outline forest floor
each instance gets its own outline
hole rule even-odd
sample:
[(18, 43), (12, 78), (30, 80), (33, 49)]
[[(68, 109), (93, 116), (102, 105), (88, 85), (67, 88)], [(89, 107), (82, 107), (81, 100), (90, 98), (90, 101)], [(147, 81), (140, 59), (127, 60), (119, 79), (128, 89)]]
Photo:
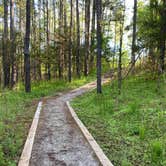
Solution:
[[(36, 134), (34, 143), (30, 162), (30, 166), (52, 165), (61, 166), (69, 165), (82, 166), (96, 166), (101, 165), (96, 156), (94, 152), (91, 148), (83, 135), (73, 119), (66, 105), (66, 101), (69, 101), (75, 97), (84, 93), (96, 87), (96, 82), (92, 82), (81, 87), (77, 89), (60, 95), (59, 97), (47, 99), (44, 103), (43, 108), (41, 112), (39, 123)], [(106, 81), (109, 79), (105, 79), (102, 81)]]
[(157, 80), (150, 75), (142, 75), (132, 76), (123, 81), (121, 95), (118, 94), (117, 81), (114, 81), (113, 83), (103, 86), (103, 95), (96, 95), (96, 91), (92, 91), (85, 94), (77, 98), (72, 101), (72, 105), (77, 114), (80, 118), (114, 165), (117, 166), (166, 166), (166, 83), (164, 78), (161, 78), (160, 85), (160, 89), (158, 89), (157, 84)]

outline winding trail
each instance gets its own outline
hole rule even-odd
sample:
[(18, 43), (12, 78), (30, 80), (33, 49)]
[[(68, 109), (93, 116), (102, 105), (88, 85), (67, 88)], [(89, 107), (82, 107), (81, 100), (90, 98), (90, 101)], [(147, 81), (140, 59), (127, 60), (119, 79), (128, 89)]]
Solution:
[[(57, 97), (48, 99), (44, 101), (43, 108), (41, 112), (40, 118), (36, 134), (29, 166), (99, 166), (101, 165), (94, 152), (73, 119), (66, 105), (66, 101), (69, 101), (75, 97), (95, 88), (96, 86), (96, 82), (92, 82), (83, 86), (80, 88), (76, 89), (64, 94), (62, 94)], [(108, 79), (103, 78), (103, 82), (108, 82)]]

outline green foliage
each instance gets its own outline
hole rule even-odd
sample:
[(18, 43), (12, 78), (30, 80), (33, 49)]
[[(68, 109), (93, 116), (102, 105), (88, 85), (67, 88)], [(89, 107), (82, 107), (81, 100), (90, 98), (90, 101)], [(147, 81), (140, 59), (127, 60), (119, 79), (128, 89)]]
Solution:
[[(138, 33), (138, 37), (139, 41), (143, 44), (143, 47), (147, 48), (153, 45), (157, 44), (160, 35), (159, 30), (160, 30), (159, 21), (157, 17), (153, 17), (153, 13), (152, 9), (148, 6), (143, 6), (145, 5), (141, 6), (140, 5), (138, 12), (138, 26), (139, 30)], [(146, 18), (145, 16), (146, 14)]]
[(144, 3), (140, 1), (138, 7), (138, 18), (137, 23), (138, 31), (137, 33), (139, 46), (137, 46), (141, 49), (147, 49), (151, 48), (155, 49), (156, 48), (155, 52), (157, 55), (157, 47), (160, 47), (160, 41), (163, 36), (163, 35), (166, 37), (164, 34), (161, 34), (161, 26), (164, 22), (165, 24), (165, 17), (162, 17), (162, 14), (161, 14), (164, 8), (163, 1), (151, 0), (150, 3)]
[[(165, 115), (166, 107), (166, 88), (164, 80), (161, 79), (161, 89), (156, 93), (157, 81), (150, 75), (140, 75), (133, 77), (131, 77), (123, 82), (122, 92), (120, 96), (117, 93), (117, 81), (114, 81), (114, 86), (110, 86), (110, 84), (103, 86), (103, 95), (96, 95), (95, 91), (87, 93), (82, 96), (75, 99), (72, 104), (77, 113), (79, 117), (84, 123), (90, 131), (94, 137), (103, 149), (106, 154), (115, 166), (125, 165), (158, 166), (164, 166), (165, 161), (166, 137), (166, 120), (165, 122), (166, 114)], [(152, 143), (155, 139), (159, 138), (162, 146), (162, 150), (160, 148), (160, 144), (154, 145), (152, 147)], [(156, 153), (160, 162), (153, 161), (151, 156), (156, 156)], [(160, 157), (161, 152), (162, 151), (162, 155)]]

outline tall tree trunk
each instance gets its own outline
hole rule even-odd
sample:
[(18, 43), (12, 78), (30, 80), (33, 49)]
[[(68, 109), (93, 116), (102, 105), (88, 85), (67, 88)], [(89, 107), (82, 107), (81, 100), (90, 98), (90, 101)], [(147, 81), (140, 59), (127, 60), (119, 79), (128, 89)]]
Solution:
[(101, 78), (101, 58), (102, 54), (101, 56), (102, 50), (102, 34), (101, 29), (102, 13), (102, 0), (96, 0), (96, 4), (97, 18), (97, 93), (102, 93)]
[(39, 13), (38, 17), (39, 21), (38, 20), (39, 26), (38, 24), (39, 28), (39, 35), (38, 33), (39, 37), (39, 47), (38, 45), (39, 49), (38, 47), (39, 51), (39, 56), (38, 54), (39, 58), (38, 56), (37, 68), (39, 80), (40, 80), (42, 79), (41, 66), (40, 58), (41, 54), (41, 43), (42, 39), (41, 34), (41, 0), (39, 0), (38, 3), (38, 9)]
[(68, 71), (68, 48), (69, 50), (67, 35), (68, 37), (68, 33), (67, 20), (67, 4), (66, 0), (64, 0), (64, 36), (65, 34), (64, 39), (64, 45), (63, 43), (64, 47), (64, 70), (67, 71)]
[[(19, 53), (21, 56), (20, 61), (21, 65), (20, 63), (20, 68), (21, 72), (20, 70), (21, 81), (24, 82), (24, 73), (23, 58), (23, 52), (22, 45), (20, 45), (19, 49)], [(22, 9), (20, 4), (19, 6), (19, 29), (21, 40), (22, 41), (23, 41), (22, 30)]]
[(77, 27), (77, 40), (76, 55), (76, 73), (78, 78), (80, 78), (80, 25), (79, 10), (79, 4), (78, 0), (76, 0), (76, 13)]
[(121, 25), (120, 30), (120, 45), (119, 52), (118, 67), (118, 93), (120, 94), (121, 93), (122, 79), (122, 52), (123, 38), (123, 23), (119, 23), (121, 24), (120, 27)]
[[(44, 44), (45, 48), (47, 48), (47, 13), (46, 4), (46, 0), (43, 0), (43, 19), (44, 25), (43, 26), (45, 27), (43, 27), (45, 35), (43, 35), (44, 41), (46, 43), (46, 47)], [(44, 62), (45, 68), (45, 75), (44, 73), (45, 79), (48, 79), (48, 72), (47, 57), (47, 49), (45, 49), (46, 53), (45, 51), (46, 57), (46, 58)]]
[(8, 50), (8, 0), (4, 0), (4, 27), (3, 42), (3, 67), (4, 81), (4, 85), (5, 89), (7, 87), (9, 87), (10, 81), (10, 60)]
[[(59, 79), (62, 79), (63, 77), (63, 67), (62, 63), (63, 57), (62, 59), (63, 54), (62, 56), (63, 53), (62, 46), (60, 43), (59, 47), (58, 60), (58, 67)], [(63, 0), (59, 0), (59, 36), (60, 38), (63, 32), (62, 30), (63, 28)]]
[[(56, 4), (55, 0), (52, 1), (53, 5), (53, 21), (54, 19), (53, 23), (54, 29), (53, 28), (54, 38), (54, 51), (56, 51), (56, 40), (55, 42), (56, 38), (55, 35), (56, 37), (56, 9), (55, 2)], [(54, 69), (54, 77), (58, 76), (57, 75), (57, 63), (56, 65), (57, 60), (57, 56), (56, 55), (57, 55), (55, 52), (54, 56), (55, 55), (55, 62), (53, 67)]]
[(16, 70), (15, 53), (15, 41), (14, 26), (14, 0), (10, 0), (10, 49), (11, 65), (11, 87), (13, 87), (16, 82), (17, 74)]
[(162, 73), (164, 72), (164, 68), (165, 68), (164, 64), (165, 60), (166, 44), (166, 0), (163, 0), (163, 8), (161, 10), (161, 32), (160, 47), (160, 62), (159, 67), (160, 65), (159, 69), (160, 71), (158, 72)]
[(36, 33), (37, 33), (36, 31), (37, 27), (36, 23), (37, 25), (36, 18), (36, 13), (35, 0), (32, 0), (32, 30), (33, 28), (31, 35), (32, 40), (33, 38), (32, 45), (33, 53), (33, 57), (31, 61), (32, 61), (32, 66), (31, 64), (32, 68), (32, 74), (33, 78), (32, 79), (36, 80), (37, 78), (37, 57), (38, 59), (37, 54), (37, 48), (36, 50), (37, 45), (36, 44), (37, 37)]
[(95, 26), (96, 20), (95, 22), (96, 18), (96, 0), (93, 0), (93, 6), (92, 17), (91, 32), (91, 45), (90, 49), (91, 47), (90, 60), (90, 64), (89, 68), (92, 69), (93, 68), (94, 58), (94, 51), (95, 37)]
[(113, 62), (113, 73), (115, 70), (115, 60), (117, 48), (117, 21), (115, 21), (114, 32), (115, 30), (114, 43), (114, 49)]
[(46, 0), (46, 4), (47, 14), (47, 28), (46, 32), (47, 36), (47, 60), (48, 58), (47, 63), (47, 70), (48, 80), (52, 79), (51, 78), (51, 68), (49, 55), (49, 51), (50, 47), (49, 49), (50, 44), (50, 40), (49, 27), (49, 11), (48, 0)]
[(31, 85), (30, 70), (30, 53), (29, 49), (30, 39), (30, 30), (31, 14), (31, 0), (26, 0), (26, 31), (25, 35), (24, 48), (24, 57), (25, 73), (25, 90), (26, 92), (30, 92), (31, 90)]
[(69, 45), (69, 50), (68, 65), (68, 81), (71, 82), (71, 76), (72, 78), (71, 73), (71, 69), (72, 65), (71, 67), (72, 63), (71, 65), (72, 61), (72, 34), (73, 22), (73, 18), (72, 20), (73, 16), (73, 0), (71, 0), (70, 3), (70, 32), (69, 36), (70, 34)]
[(133, 22), (133, 30), (132, 45), (132, 55), (131, 59), (132, 67), (132, 72), (134, 72), (135, 64), (135, 59), (136, 45), (136, 31), (137, 17), (137, 0), (134, 0), (134, 7)]
[(90, 19), (90, 0), (85, 0), (85, 50), (84, 65), (84, 75), (87, 76), (88, 76), (88, 71), (89, 55), (90, 50), (89, 39), (89, 35)]
[(124, 8), (122, 12), (122, 14), (120, 22), (120, 44), (119, 53), (118, 68), (118, 93), (121, 94), (122, 80), (122, 59), (123, 51), (122, 53), (123, 41), (124, 26), (125, 12), (126, 8), (125, 1), (125, 0), (124, 0), (123, 5), (125, 6), (123, 6)]

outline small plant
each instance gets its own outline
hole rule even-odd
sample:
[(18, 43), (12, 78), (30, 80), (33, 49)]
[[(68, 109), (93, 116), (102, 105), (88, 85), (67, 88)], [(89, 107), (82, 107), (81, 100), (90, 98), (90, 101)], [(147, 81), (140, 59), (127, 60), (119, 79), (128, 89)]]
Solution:
[(157, 140), (158, 141), (153, 141), (151, 145), (152, 151), (152, 161), (155, 161), (153, 162), (160, 160), (162, 158), (163, 152), (163, 147), (161, 142)]
[(132, 166), (132, 165), (127, 159), (123, 159), (125, 160), (122, 160), (121, 165), (124, 166)]
[(128, 128), (129, 132), (130, 135), (133, 136), (139, 135), (139, 127), (136, 125), (134, 125), (130, 126), (132, 125), (128, 126), (126, 124), (126, 128)]
[(145, 137), (145, 132), (146, 130), (144, 126), (143, 125), (139, 127), (139, 136), (141, 140), (142, 138), (142, 141)]
[(136, 112), (138, 108), (138, 103), (136, 102), (134, 102), (130, 104), (129, 109), (129, 113), (132, 114)]
[(106, 99), (104, 100), (103, 100), (102, 104), (102, 108), (104, 112), (104, 114), (111, 113), (113, 112), (113, 107), (111, 102), (107, 99)]
[(0, 144), (0, 165), (5, 165), (6, 164), (5, 159), (5, 158), (2, 146)]

